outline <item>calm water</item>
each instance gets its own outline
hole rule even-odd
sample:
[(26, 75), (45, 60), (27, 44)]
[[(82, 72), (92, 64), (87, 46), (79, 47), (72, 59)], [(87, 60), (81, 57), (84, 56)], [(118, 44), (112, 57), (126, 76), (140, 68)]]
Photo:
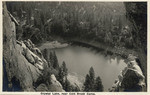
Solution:
[(83, 76), (85, 77), (87, 73), (88, 73), (91, 66), (93, 67), (95, 71), (95, 75), (101, 77), (105, 92), (106, 90), (107, 92), (109, 87), (110, 89), (112, 85), (115, 80), (118, 76), (120, 72), (126, 65), (124, 61), (125, 60), (114, 58), (113, 59), (109, 56), (106, 57), (100, 53), (95, 52), (97, 51), (90, 50), (92, 49), (76, 46), (69, 46), (67, 47), (58, 49), (54, 49), (58, 58), (59, 64), (63, 64), (62, 63), (64, 60), (67, 66), (69, 74), (74, 72), (81, 76)]

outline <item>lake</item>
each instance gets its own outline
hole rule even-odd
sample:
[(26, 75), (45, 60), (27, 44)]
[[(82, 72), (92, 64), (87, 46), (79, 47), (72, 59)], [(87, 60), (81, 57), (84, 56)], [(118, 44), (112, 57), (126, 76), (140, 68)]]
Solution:
[(123, 59), (117, 57), (107, 56), (104, 55), (99, 52), (96, 52), (96, 51), (89, 48), (78, 46), (67, 46), (67, 47), (55, 49), (51, 49), (54, 50), (56, 53), (56, 55), (58, 59), (59, 64), (61, 65), (64, 60), (66, 64), (68, 69), (68, 73), (75, 73), (81, 76), (85, 77), (88, 73), (91, 66), (94, 68), (96, 78), (98, 75), (102, 79), (102, 83), (105, 91), (109, 91), (107, 90), (112, 87), (112, 85), (117, 78), (119, 74), (124, 68), (126, 65), (126, 64)]

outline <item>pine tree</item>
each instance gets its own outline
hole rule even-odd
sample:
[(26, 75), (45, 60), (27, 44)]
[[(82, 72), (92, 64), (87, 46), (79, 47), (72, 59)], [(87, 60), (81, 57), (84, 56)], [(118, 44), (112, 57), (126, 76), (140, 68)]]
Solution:
[(82, 85), (84, 85), (84, 89), (83, 90), (87, 92), (88, 91), (90, 91), (90, 84), (89, 86), (90, 81), (90, 77), (87, 73), (84, 84)]
[(62, 85), (64, 89), (64, 83), (65, 85), (64, 81), (63, 70), (63, 68), (61, 67), (59, 69), (58, 76), (58, 80)]
[(85, 81), (83, 85), (83, 91), (88, 91), (86, 92), (91, 91), (89, 92), (96, 91), (103, 91), (103, 86), (101, 80), (102, 79), (98, 76), (95, 81), (95, 73), (93, 67), (91, 67), (89, 71), (89, 74), (86, 75)]
[(47, 62), (48, 60), (48, 50), (46, 49), (43, 50), (43, 55), (46, 60)]
[(95, 77), (95, 73), (93, 67), (91, 67), (89, 71), (89, 74), (87, 74), (85, 79), (84, 86), (84, 91), (96, 91), (94, 89)]
[(93, 67), (91, 67), (89, 71), (89, 74), (90, 80), (89, 84), (91, 87), (90, 91), (94, 91), (94, 87), (95, 79), (95, 73)]
[(102, 91), (103, 91), (103, 87), (102, 82), (100, 77), (98, 76), (96, 79), (95, 84), (95, 88), (94, 86), (95, 91), (99, 92)]
[(89, 71), (89, 75), (92, 80), (94, 80), (95, 76), (95, 73), (93, 67), (91, 67)]
[(48, 65), (47, 63), (48, 67), (52, 67), (52, 65), (51, 61), (50, 56), (47, 55), (50, 55), (48, 51), (48, 49), (44, 49), (42, 53), (43, 53), (43, 56), (48, 63)]
[(53, 68), (58, 70), (59, 69), (59, 65), (57, 57), (55, 51), (53, 53), (53, 62), (54, 60), (53, 64)]
[(72, 89), (71, 90), (71, 85), (68, 79), (67, 78), (66, 76), (64, 87), (64, 90), (67, 91), (71, 91)]
[(53, 57), (53, 53), (51, 51), (49, 55), (49, 60), (51, 64), (52, 67), (54, 63)]
[(66, 76), (67, 76), (68, 72), (68, 70), (66, 66), (66, 64), (63, 60), (62, 66), (63, 70), (63, 75)]
[(64, 61), (63, 62), (60, 68), (59, 69), (58, 76), (58, 80), (62, 85), (64, 89), (65, 84), (66, 85), (64, 81), (64, 80), (67, 76), (68, 72), (67, 73), (68, 70)]

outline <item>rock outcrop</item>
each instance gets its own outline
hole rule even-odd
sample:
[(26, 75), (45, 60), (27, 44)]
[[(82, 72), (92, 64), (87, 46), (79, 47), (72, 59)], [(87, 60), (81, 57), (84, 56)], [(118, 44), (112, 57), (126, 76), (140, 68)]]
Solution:
[(114, 83), (111, 90), (109, 91), (133, 91), (131, 92), (136, 91), (144, 91), (145, 87), (146, 87), (145, 80), (145, 76), (144, 76), (142, 71), (140, 67), (136, 61), (135, 58), (134, 58), (130, 56), (129, 56), (128, 60), (130, 61), (127, 63), (127, 67), (124, 68), (124, 70), (122, 70), (119, 76), (118, 77), (118, 78)]
[(84, 80), (85, 81), (83, 76), (79, 75), (78, 74), (73, 72), (74, 73), (69, 73), (67, 76), (68, 81), (69, 81), (72, 86), (78, 88), (80, 90), (82, 90), (83, 84)]
[[(44, 68), (44, 63), (47, 64), (47, 63), (44, 59), (42, 55), (41, 51), (34, 47), (29, 47), (28, 45), (30, 44), (25, 45), (27, 44), (24, 44), (24, 42), (21, 42), (17, 41), (18, 44), (19, 42), (20, 48), (21, 46), (20, 52), (28, 61), (30, 63), (37, 67), (39, 70), (43, 70)], [(25, 42), (29, 43), (29, 41), (32, 42), (29, 40)], [(34, 45), (33, 42), (32, 45)]]
[(60, 92), (64, 92), (63, 88), (59, 81), (58, 82), (54, 74), (53, 73), (50, 77), (49, 75), (49, 82), (50, 84), (41, 83), (36, 89), (36, 91), (49, 91), (56, 92), (54, 91)]
[(56, 91), (60, 92), (64, 91), (62, 87), (62, 86), (59, 81), (58, 82), (55, 76), (55, 75), (52, 74), (50, 77), (51, 81), (50, 79), (51, 85), (50, 84), (49, 89), (51, 89), (51, 91)]
[[(16, 40), (16, 25), (14, 21), (14, 20), (11, 19), (12, 15), (10, 17), (10, 12), (9, 15), (5, 3), (3, 3), (3, 58), (5, 66), (6, 74), (7, 72), (8, 84), (9, 88), (13, 87), (14, 82), (13, 84), (14, 78), (18, 83), (20, 88), (22, 88), (18, 90), (27, 91), (36, 91), (40, 89), (43, 89), (43, 91), (63, 91), (61, 84), (55, 79), (54, 81), (53, 78), (50, 77), (50, 79), (52, 79), (51, 85), (53, 85), (53, 88), (57, 87), (55, 88), (57, 89), (46, 89), (49, 88), (51, 87), (48, 87), (44, 84), (41, 83), (36, 89), (33, 84), (36, 83), (37, 79), (42, 76), (44, 65), (47, 65), (47, 63), (45, 59), (43, 57), (41, 51), (37, 48), (35, 46), (30, 40), (26, 41), (23, 42), (23, 41), (20, 42)], [(7, 88), (4, 90), (7, 91)], [(55, 77), (54, 75), (51, 76)], [(5, 81), (6, 79), (2, 80)], [(3, 88), (5, 86), (4, 84)]]
[[(17, 44), (16, 41), (15, 24), (11, 19), (9, 15), (8, 14), (5, 3), (3, 6), (4, 10), (3, 8), (3, 21), (4, 19), (3, 26), (3, 53), (4, 61), (6, 65), (6, 70), (9, 83), (12, 84), (11, 81), (12, 78), (15, 77), (19, 80), (22, 90), (29, 91), (34, 91), (33, 88), (32, 84), (35, 79), (36, 81), (36, 79), (39, 75), (40, 74), (36, 72), (40, 72), (31, 64), (30, 64), (18, 50), (21, 49)], [(31, 72), (32, 69), (32, 74)]]

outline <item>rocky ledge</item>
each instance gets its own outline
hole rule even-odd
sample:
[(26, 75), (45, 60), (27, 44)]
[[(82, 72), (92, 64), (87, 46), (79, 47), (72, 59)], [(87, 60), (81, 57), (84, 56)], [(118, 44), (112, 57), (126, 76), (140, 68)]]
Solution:
[(127, 63), (127, 67), (124, 68), (124, 70), (122, 70), (118, 77), (118, 79), (116, 79), (111, 89), (109, 90), (112, 92), (118, 92), (119, 90), (119, 92), (123, 91), (121, 92), (125, 91), (130, 92), (144, 91), (146, 90), (145, 77), (143, 74), (143, 73), (139, 65), (139, 63), (138, 58), (132, 55), (129, 55), (128, 60), (130, 61)]
[[(29, 39), (24, 41), (17, 41), (16, 38), (16, 22), (13, 17), (7, 10), (6, 5), (4, 2), (3, 7), (3, 57), (5, 68), (4, 68), (6, 72), (8, 81), (8, 86), (9, 87), (4, 90), (8, 91), (6, 90), (9, 88), (13, 88), (14, 84), (13, 86), (14, 79), (16, 80), (19, 85), (21, 91), (64, 91), (62, 88), (61, 84), (58, 82), (53, 74), (48, 77), (50, 84), (48, 85), (39, 81), (38, 84), (36, 84), (38, 80), (43, 74), (44, 65), (45, 66), (47, 66), (47, 63), (42, 54), (40, 50), (37, 48), (35, 46)], [(2, 80), (5, 81), (6, 79)]]

